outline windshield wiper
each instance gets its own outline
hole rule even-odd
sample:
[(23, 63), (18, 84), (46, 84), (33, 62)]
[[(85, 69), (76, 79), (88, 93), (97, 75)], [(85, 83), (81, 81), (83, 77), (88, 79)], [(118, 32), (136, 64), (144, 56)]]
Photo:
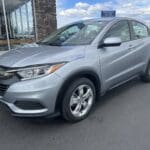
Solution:
[(53, 46), (63, 46), (61, 44), (53, 43), (48, 43), (48, 45)]
[(43, 45), (58, 46), (63, 46), (61, 44), (55, 43), (43, 42), (36, 42), (36, 44)]
[(36, 42), (36, 44), (43, 45), (48, 45), (48, 43), (44, 42)]

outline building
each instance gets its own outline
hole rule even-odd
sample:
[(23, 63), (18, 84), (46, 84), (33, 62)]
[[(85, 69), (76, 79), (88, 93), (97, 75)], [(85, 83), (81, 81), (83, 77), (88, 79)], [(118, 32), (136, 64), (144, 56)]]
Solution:
[(56, 13), (56, 1), (54, 0), (0, 0), (0, 50), (6, 50), (11, 49), (17, 46), (18, 45), (23, 44), (30, 43), (41, 40), (57, 28)]

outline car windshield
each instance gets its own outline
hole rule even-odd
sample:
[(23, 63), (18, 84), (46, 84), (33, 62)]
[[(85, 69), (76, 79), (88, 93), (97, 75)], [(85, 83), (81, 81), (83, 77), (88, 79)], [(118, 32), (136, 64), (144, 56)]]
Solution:
[(98, 22), (91, 22), (87, 23), (81, 22), (83, 23), (78, 23), (66, 26), (59, 29), (55, 32), (46, 38), (42, 41), (39, 42), (39, 44), (43, 44), (55, 46), (65, 46), (82, 45), (86, 45), (91, 44), (91, 43), (102, 30), (106, 24), (106, 22), (98, 21), (100, 22), (96, 21)]

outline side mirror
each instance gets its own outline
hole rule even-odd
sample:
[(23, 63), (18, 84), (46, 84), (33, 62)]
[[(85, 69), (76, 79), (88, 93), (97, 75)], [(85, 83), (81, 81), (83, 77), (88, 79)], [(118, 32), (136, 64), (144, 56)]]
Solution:
[(112, 37), (104, 39), (103, 44), (102, 42), (101, 47), (109, 47), (120, 46), (122, 42), (121, 38), (117, 37)]

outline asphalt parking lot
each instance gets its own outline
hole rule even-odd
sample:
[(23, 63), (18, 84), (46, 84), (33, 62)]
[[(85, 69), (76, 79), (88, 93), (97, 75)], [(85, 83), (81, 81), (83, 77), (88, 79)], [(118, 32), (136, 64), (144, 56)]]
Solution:
[(79, 123), (75, 124), (69, 124), (65, 122), (59, 118), (51, 120), (37, 119), (21, 119), (12, 117), (0, 104), (0, 150), (66, 150), (75, 150), (79, 149), (86, 150), (149, 150), (150, 148), (150, 84), (145, 84), (137, 79), (124, 85), (109, 92), (97, 102), (95, 107), (91, 115), (85, 120)]

